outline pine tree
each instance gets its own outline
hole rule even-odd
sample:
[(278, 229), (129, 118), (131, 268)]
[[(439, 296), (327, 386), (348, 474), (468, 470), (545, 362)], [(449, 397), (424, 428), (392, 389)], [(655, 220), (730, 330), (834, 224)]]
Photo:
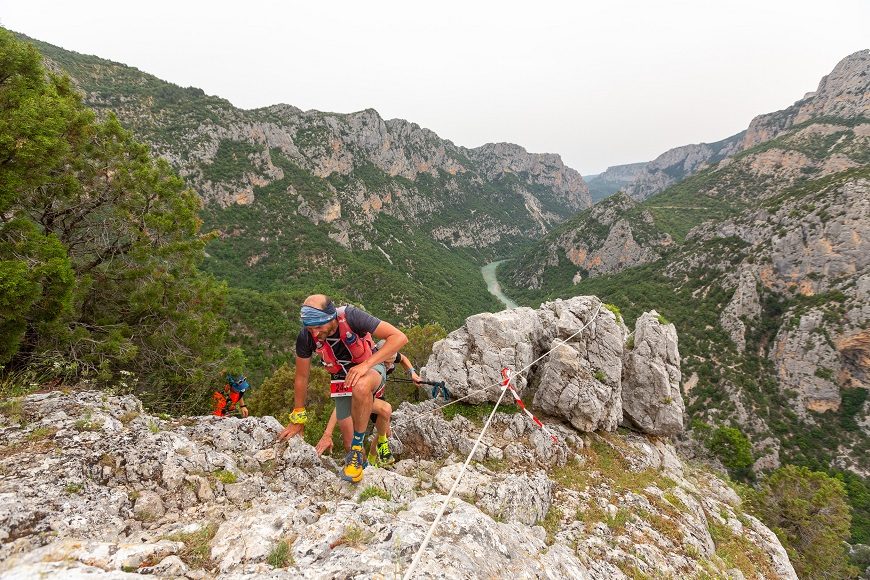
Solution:
[(754, 510), (759, 516), (780, 538), (799, 577), (808, 579), (819, 578), (850, 578), (856, 571), (849, 565), (846, 549), (851, 519), (844, 486), (842, 482), (821, 472), (813, 472), (807, 468), (788, 465), (773, 472), (761, 482), (751, 501)]
[[(209, 395), (208, 383), (228, 361), (222, 312), (226, 288), (198, 270), (208, 236), (200, 234), (200, 200), (162, 160), (153, 158), (112, 115), (99, 122), (81, 103), (67, 79), (46, 74), (34, 49), (0, 28), (0, 261), (0, 363), (70, 369), (75, 378), (92, 377), (102, 385), (131, 376), (137, 379), (136, 392), (155, 407), (178, 411), (196, 405), (203, 411)], [(133, 378), (123, 382), (132, 388)]]

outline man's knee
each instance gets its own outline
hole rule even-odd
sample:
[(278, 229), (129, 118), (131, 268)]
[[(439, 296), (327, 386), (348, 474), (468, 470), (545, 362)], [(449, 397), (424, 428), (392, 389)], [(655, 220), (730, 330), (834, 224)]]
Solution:
[(372, 396), (380, 385), (381, 377), (377, 371), (372, 370), (367, 373), (353, 386), (353, 395), (355, 398), (363, 396)]
[(364, 380), (360, 380), (354, 385), (352, 393), (354, 400), (364, 398), (371, 398), (373, 393), (373, 389), (370, 381)]
[(376, 399), (373, 406), (373, 412), (377, 414), (378, 416), (388, 420), (391, 418), (392, 406), (387, 402), (381, 399)]

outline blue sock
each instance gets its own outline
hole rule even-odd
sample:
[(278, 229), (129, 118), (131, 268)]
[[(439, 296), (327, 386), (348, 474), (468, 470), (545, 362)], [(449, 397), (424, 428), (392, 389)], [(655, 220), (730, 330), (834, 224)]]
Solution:
[(358, 446), (362, 447), (365, 433), (363, 432), (358, 432), (354, 431), (353, 436), (352, 442), (352, 446)]

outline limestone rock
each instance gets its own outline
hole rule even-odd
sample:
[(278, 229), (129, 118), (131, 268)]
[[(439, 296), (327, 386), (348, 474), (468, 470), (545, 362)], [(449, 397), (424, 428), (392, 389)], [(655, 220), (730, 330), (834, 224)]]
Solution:
[[(552, 482), (544, 472), (538, 471), (530, 476), (526, 474), (515, 475), (509, 473), (500, 477), (491, 477), (471, 468), (464, 476), (456, 492), (457, 496), (468, 501), (499, 521), (516, 522), (531, 526), (544, 519), (552, 501)], [(439, 490), (446, 494), (452, 486), (463, 465), (457, 463), (442, 468), (434, 479)]]
[(837, 351), (824, 339), (823, 326), (824, 313), (818, 309), (812, 309), (801, 316), (796, 328), (783, 327), (777, 335), (770, 353), (777, 370), (779, 383), (781, 390), (791, 390), (797, 393), (796, 409), (799, 414), (806, 416), (807, 410), (821, 412), (839, 409), (841, 401), (839, 389), (835, 381), (836, 375), (840, 368)]
[[(444, 339), (435, 343), (432, 354), (425, 367), (428, 380), (445, 381), (456, 398), (467, 397), (467, 403), (479, 403), (485, 401), (497, 401), (500, 391), (501, 369), (507, 367), (518, 370), (528, 366), (534, 359), (544, 331), (536, 312), (529, 308), (521, 307), (492, 314), (484, 313), (469, 317), (463, 326), (452, 332)], [(520, 374), (514, 383), (522, 396), (527, 384), (527, 378)]]
[(617, 428), (622, 418), (621, 384), (618, 378), (614, 383), (607, 384), (608, 378), (603, 375), (602, 371), (594, 368), (585, 361), (580, 349), (570, 344), (555, 349), (543, 364), (539, 387), (534, 399), (534, 405), (548, 414), (565, 418), (576, 428), (583, 431), (607, 430), (612, 431)]
[[(131, 400), (88, 391), (68, 395), (58, 392), (21, 399), (30, 423), (3, 426), (0, 460), (0, 529), (6, 534), (0, 547), (0, 577), (27, 578), (52, 575), (67, 578), (127, 578), (126, 569), (162, 577), (208, 578), (273, 577), (320, 578), (342, 576), (352, 569), (364, 577), (404, 574), (448, 491), (479, 433), (480, 425), (460, 415), (448, 422), (431, 402), (397, 408), (393, 428), (398, 460), (393, 471), (369, 468), (359, 486), (340, 481), (331, 469), (332, 459), (320, 457), (300, 438), (278, 447), (266, 438), (251, 441), (252, 449), (237, 449), (223, 433), (253, 432), (265, 424), (257, 419), (248, 425), (206, 417), (162, 420), (147, 415), (109, 427)], [(420, 577), (585, 577), (599, 579), (618, 577), (626, 562), (651, 574), (657, 569), (672, 575), (727, 572), (714, 558), (708, 527), (711, 518), (721, 518), (759, 548), (759, 557), (782, 578), (794, 577), (776, 536), (751, 520), (744, 526), (736, 515), (741, 500), (714, 476), (697, 469), (684, 469), (671, 444), (636, 434), (582, 434), (553, 416), (544, 419), (559, 440), (553, 442), (522, 415), (496, 414), (459, 487), (459, 494), (450, 502), (417, 571)], [(595, 315), (594, 301), (582, 300), (546, 306), (554, 337), (566, 337), (579, 322), (592, 322), (583, 357), (608, 357), (612, 348), (594, 344), (596, 336), (618, 344), (622, 332), (611, 312)], [(100, 409), (107, 428), (95, 438), (74, 428), (84, 416), (94, 417)], [(47, 423), (58, 429), (49, 452), (29, 435)], [(166, 511), (158, 521), (137, 521), (136, 504), (153, 509), (158, 498)], [(266, 561), (271, 552), (287, 546), (286, 568), (278, 570)], [(567, 459), (588, 445), (596, 449), (580, 470)], [(644, 474), (645, 489), (625, 485), (625, 471)], [(374, 497), (358, 502), (368, 485), (389, 491), (389, 499)], [(225, 484), (213, 473), (218, 469), (232, 469), (240, 481)], [(253, 467), (274, 462), (270, 469), (244, 471), (234, 468), (251, 460)], [(202, 558), (190, 559), (190, 549), (211, 557), (203, 569)], [(125, 461), (138, 461), (147, 467), (126, 470)], [(594, 462), (598, 453), (611, 456), (611, 463)], [(626, 525), (610, 527), (606, 521), (624, 521)], [(578, 356), (575, 343), (563, 349)]]
[(551, 349), (567, 349), (555, 341), (563, 341), (583, 329), (572, 341), (583, 355), (585, 368), (601, 371), (613, 387), (618, 388), (621, 373), (622, 329), (617, 323), (614, 315), (605, 309), (597, 298), (580, 296), (569, 299), (545, 303), (537, 311), (523, 307), (505, 310), (495, 314), (480, 314), (468, 318), (463, 326), (435, 344), (425, 370), (427, 378), (446, 381), (454, 396), (472, 403), (498, 400), (500, 394), (501, 368), (512, 368), (516, 374), (514, 385), (523, 398), (529, 384), (538, 382), (542, 371), (535, 371), (535, 367), (529, 368), (533, 361)]
[(133, 512), (137, 518), (145, 521), (149, 521), (157, 519), (165, 514), (165, 508), (159, 494), (153, 491), (147, 490), (139, 492), (139, 496), (135, 501)]
[(682, 432), (685, 407), (680, 389), (681, 373), (676, 331), (673, 324), (661, 324), (656, 310), (640, 315), (636, 323), (634, 335), (634, 349), (626, 351), (623, 363), (622, 398), (623, 413), (627, 421), (645, 433), (669, 436)]

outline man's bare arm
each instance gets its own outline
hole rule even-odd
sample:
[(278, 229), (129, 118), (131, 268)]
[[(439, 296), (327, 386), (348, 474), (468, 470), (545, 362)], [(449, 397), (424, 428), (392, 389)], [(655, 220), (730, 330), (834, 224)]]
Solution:
[(311, 362), (311, 358), (302, 358), (297, 356), (296, 360), (294, 384), (294, 408), (300, 408), (305, 407), (307, 396), (308, 385), (310, 374)]
[(371, 358), (366, 361), (370, 367), (382, 362), (389, 360), (395, 360), (395, 356), (408, 341), (407, 336), (397, 328), (388, 322), (381, 321), (372, 334), (377, 339), (384, 339), (385, 343), (381, 347)]
[[(294, 384), (294, 402), (295, 408), (304, 408), (307, 396), (308, 382), (310, 374), (311, 358), (302, 358), (297, 356), (296, 361)], [(304, 425), (297, 423), (290, 423), (279, 435), (279, 440), (283, 440), (298, 435), (303, 431)]]
[(368, 359), (352, 368), (347, 372), (344, 383), (352, 389), (364, 375), (376, 365), (387, 360), (394, 360), (396, 354), (408, 341), (406, 335), (391, 324), (381, 321), (372, 334), (378, 339), (384, 339), (385, 341), (381, 348)]

